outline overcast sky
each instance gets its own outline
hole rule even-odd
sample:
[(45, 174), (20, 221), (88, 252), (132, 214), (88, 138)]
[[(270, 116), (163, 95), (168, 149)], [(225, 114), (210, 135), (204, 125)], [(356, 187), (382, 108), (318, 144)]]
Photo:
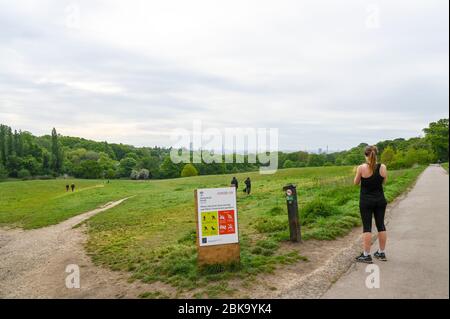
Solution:
[(0, 122), (39, 135), (48, 134), (53, 126), (62, 134), (138, 145), (170, 145), (168, 135), (176, 128), (191, 129), (193, 120), (202, 120), (204, 126), (222, 129), (232, 127), (280, 128), (280, 149), (290, 150), (326, 148), (345, 149), (363, 142), (372, 143), (386, 139), (418, 136), (429, 122), (448, 116), (449, 92), (449, 4), (447, 0), (396, 1), (330, 0), (291, 1), (239, 0), (92, 1), (39, 0), (35, 1), (0, 1)]

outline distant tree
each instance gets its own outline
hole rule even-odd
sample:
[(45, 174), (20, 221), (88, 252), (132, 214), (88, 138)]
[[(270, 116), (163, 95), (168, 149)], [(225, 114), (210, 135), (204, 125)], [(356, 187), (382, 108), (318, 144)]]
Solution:
[(116, 170), (115, 170), (111, 168), (105, 171), (105, 178), (110, 179), (111, 179), (115, 178), (117, 174)]
[(23, 168), (22, 165), (22, 159), (19, 157), (15, 155), (10, 155), (8, 158), (7, 166), (6, 167), (9, 172), (9, 175), (12, 177), (18, 177), (18, 174), (19, 170)]
[(0, 163), (0, 180), (6, 179), (8, 176), (8, 172), (5, 167), (4, 167), (2, 163)]
[(132, 170), (129, 177), (131, 178), (129, 179), (136, 180), (137, 180), (139, 175), (139, 172), (137, 170), (133, 169)]
[(84, 154), (84, 158), (82, 159), (88, 160), (92, 160), (96, 161), (99, 160), (100, 156), (100, 154), (94, 151), (88, 151)]
[(0, 125), (0, 163), (3, 164), (3, 168), (5, 169), (4, 166), (6, 165), (7, 161), (7, 127), (4, 125)]
[(142, 179), (144, 180), (149, 179), (150, 175), (150, 174), (149, 170), (145, 169), (141, 169), (138, 174), (138, 179)]
[(322, 155), (318, 154), (310, 154), (309, 157), (308, 162), (308, 166), (311, 167), (315, 167), (322, 166), (324, 163), (324, 159)]
[(80, 173), (82, 178), (91, 179), (98, 179), (103, 177), (102, 175), (102, 171), (101, 167), (98, 163), (97, 161), (91, 160), (85, 160), (87, 161), (83, 161), (80, 165), (81, 170)]
[(438, 159), (445, 162), (449, 161), (449, 119), (440, 119), (439, 121), (430, 123), (428, 128), (425, 128), (423, 131), (426, 133), (425, 137), (430, 143)]
[(58, 174), (61, 173), (62, 166), (63, 162), (63, 154), (61, 146), (59, 143), (58, 139), (58, 135), (55, 128), (52, 129), (51, 138), (51, 167), (54, 172)]
[(181, 177), (186, 177), (197, 176), (198, 174), (198, 172), (194, 165), (187, 163), (183, 168), (181, 172)]
[(291, 160), (289, 160), (289, 159), (285, 161), (283, 165), (283, 168), (291, 168), (295, 167), (295, 163)]
[(120, 176), (125, 177), (129, 177), (132, 171), (132, 170), (136, 168), (137, 162), (134, 158), (127, 157), (123, 159), (120, 162), (119, 168)]
[(40, 164), (37, 160), (37, 159), (30, 155), (23, 159), (22, 164), (23, 168), (25, 168), (30, 174), (30, 175), (34, 176), (38, 174), (41, 168)]
[(51, 169), (51, 156), (49, 152), (45, 149), (44, 149), (42, 153), (42, 171), (44, 175), (49, 174)]
[(163, 178), (172, 178), (179, 177), (180, 175), (180, 166), (177, 164), (173, 163), (170, 157), (171, 156), (166, 156), (160, 168), (160, 173)]
[(395, 155), (395, 151), (394, 150), (391, 146), (387, 146), (384, 150), (381, 155), (381, 162), (384, 164), (388, 167), (393, 163)]
[(9, 127), (7, 127), (6, 136), (6, 158), (15, 154), (14, 146), (14, 142), (13, 138), (12, 129)]

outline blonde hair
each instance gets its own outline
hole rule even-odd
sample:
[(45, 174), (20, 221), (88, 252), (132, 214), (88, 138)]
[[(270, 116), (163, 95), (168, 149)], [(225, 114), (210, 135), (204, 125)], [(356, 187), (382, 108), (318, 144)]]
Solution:
[(365, 150), (365, 156), (366, 156), (368, 160), (368, 164), (372, 172), (374, 172), (377, 164), (377, 157), (378, 151), (377, 147), (372, 145), (373, 146), (367, 146)]

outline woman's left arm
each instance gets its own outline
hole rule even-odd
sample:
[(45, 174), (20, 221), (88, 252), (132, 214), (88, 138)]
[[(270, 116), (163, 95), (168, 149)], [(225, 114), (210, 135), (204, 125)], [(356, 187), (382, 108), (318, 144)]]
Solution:
[(388, 176), (387, 169), (385, 165), (383, 163), (380, 168), (380, 174), (383, 178), (383, 184), (386, 184)]

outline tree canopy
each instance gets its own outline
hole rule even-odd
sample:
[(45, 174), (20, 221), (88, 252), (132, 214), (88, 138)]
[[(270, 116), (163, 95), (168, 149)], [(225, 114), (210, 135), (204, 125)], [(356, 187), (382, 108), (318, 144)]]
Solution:
[[(129, 145), (93, 141), (78, 137), (60, 136), (54, 127), (50, 134), (38, 137), (28, 132), (13, 130), (7, 125), (0, 125), (0, 179), (11, 178), (31, 178), (54, 177), (62, 175), (93, 179), (106, 178), (110, 179), (117, 178), (150, 179), (171, 178), (200, 175), (234, 173), (252, 171), (259, 169), (259, 163), (249, 163), (247, 155), (233, 154), (240, 163), (198, 163), (192, 164), (184, 163), (174, 164), (170, 158), (170, 148), (152, 147), (136, 147)], [(408, 139), (399, 138), (376, 143), (380, 153), (380, 160), (392, 169), (404, 168), (419, 164), (426, 164), (439, 160), (443, 162), (448, 161), (449, 119), (442, 119), (424, 128), (425, 137), (415, 137)], [(278, 152), (278, 168), (311, 167), (334, 165), (356, 165), (364, 162), (364, 149), (367, 143), (363, 143), (346, 151), (329, 153), (310, 153), (302, 151), (294, 152)]]

